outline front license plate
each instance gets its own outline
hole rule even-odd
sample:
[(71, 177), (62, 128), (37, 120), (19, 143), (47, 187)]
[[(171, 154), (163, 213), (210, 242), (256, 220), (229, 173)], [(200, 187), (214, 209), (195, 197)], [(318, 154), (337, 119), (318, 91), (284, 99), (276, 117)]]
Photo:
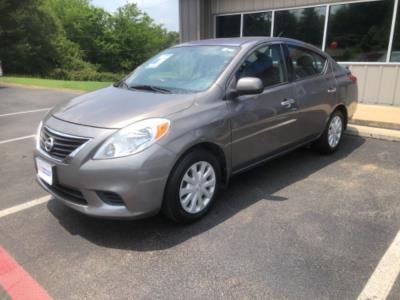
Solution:
[(43, 160), (39, 158), (36, 158), (36, 162), (38, 171), (38, 176), (44, 181), (48, 184), (51, 185), (53, 184), (53, 170), (52, 165)]

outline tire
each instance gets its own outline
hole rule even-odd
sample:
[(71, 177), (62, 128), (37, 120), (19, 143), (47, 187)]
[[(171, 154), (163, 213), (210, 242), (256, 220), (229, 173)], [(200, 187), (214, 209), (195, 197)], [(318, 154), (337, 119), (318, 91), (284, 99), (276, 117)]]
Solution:
[[(215, 156), (206, 150), (198, 149), (188, 153), (177, 162), (170, 175), (166, 186), (162, 208), (163, 214), (168, 218), (179, 223), (189, 223), (198, 220), (208, 213), (214, 202), (220, 186), (221, 171), (220, 164)], [(203, 173), (203, 177), (198, 175)]]
[(323, 133), (317, 141), (313, 145), (316, 150), (322, 154), (331, 154), (335, 152), (339, 147), (342, 140), (343, 134), (345, 127), (345, 123), (346, 121), (343, 113), (339, 110), (335, 110), (332, 114), (329, 120)]

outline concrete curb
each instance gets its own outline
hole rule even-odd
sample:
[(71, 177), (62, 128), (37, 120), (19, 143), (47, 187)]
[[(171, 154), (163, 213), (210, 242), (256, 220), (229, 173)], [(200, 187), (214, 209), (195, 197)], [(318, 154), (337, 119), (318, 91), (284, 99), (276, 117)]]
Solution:
[(400, 130), (395, 130), (379, 128), (365, 126), (355, 125), (351, 125), (349, 124), (346, 131), (346, 135), (350, 135), (379, 139), (381, 140), (394, 141), (400, 142)]
[(356, 125), (368, 127), (373, 127), (386, 129), (395, 130), (400, 130), (400, 123), (394, 123), (378, 121), (365, 120), (359, 119), (352, 119), (348, 121), (350, 122), (349, 123), (353, 125)]

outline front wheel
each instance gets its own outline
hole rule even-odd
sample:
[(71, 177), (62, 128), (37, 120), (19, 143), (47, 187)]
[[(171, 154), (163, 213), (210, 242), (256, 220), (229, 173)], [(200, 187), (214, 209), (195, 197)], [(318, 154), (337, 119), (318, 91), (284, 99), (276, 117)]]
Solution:
[(314, 145), (320, 153), (325, 154), (331, 154), (337, 150), (341, 142), (345, 126), (345, 118), (342, 112), (336, 109), (332, 114), (326, 127), (323, 133), (320, 138), (316, 141)]
[(177, 164), (171, 173), (165, 192), (162, 210), (167, 217), (177, 222), (185, 223), (197, 220), (206, 214), (211, 207), (218, 191), (220, 180), (220, 165), (214, 155), (204, 150), (195, 150), (184, 156)]

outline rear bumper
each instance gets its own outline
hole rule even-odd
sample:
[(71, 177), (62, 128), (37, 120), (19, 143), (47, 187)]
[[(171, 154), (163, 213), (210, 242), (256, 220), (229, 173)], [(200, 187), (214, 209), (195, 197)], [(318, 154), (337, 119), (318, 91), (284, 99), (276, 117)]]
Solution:
[(347, 107), (348, 115), (348, 119), (352, 119), (354, 115), (357, 108), (358, 103), (357, 101), (353, 101), (349, 103)]
[(356, 84), (351, 84), (353, 85), (349, 85), (347, 89), (347, 104), (346, 102), (348, 114), (348, 119), (351, 119), (355, 113), (356, 109), (357, 109), (358, 99), (358, 85)]

